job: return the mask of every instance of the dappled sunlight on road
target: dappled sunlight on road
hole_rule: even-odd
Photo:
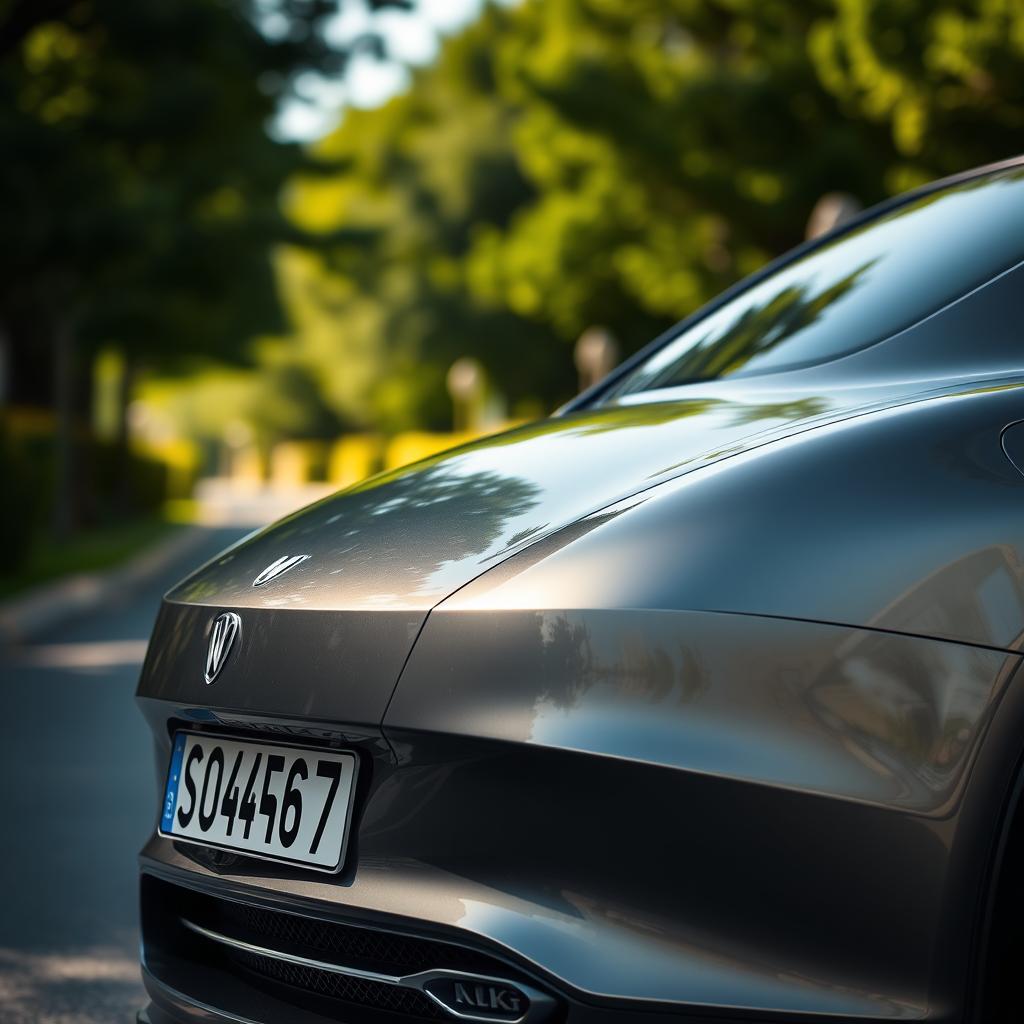
[[[0,773],[9,783],[0,788],[0,819],[7,823],[0,848],[0,872],[8,882],[0,919],[0,1023],[14,1024],[130,1024],[147,1001],[138,968],[137,892],[138,880],[136,856],[155,820],[156,801],[149,736],[132,696],[162,593],[191,569],[240,537],[242,529],[200,530],[190,542],[173,548],[170,560],[141,554],[127,584],[106,590],[109,596],[65,621],[38,631],[18,646],[0,646],[0,681],[6,712],[0,728]]]
[[[15,651],[11,658],[14,662],[41,668],[95,669],[134,665],[141,666],[148,646],[148,640],[113,640],[77,643],[38,644],[27,646]]]
[[[129,1021],[146,1000],[130,936],[126,935],[124,947],[104,946],[68,952],[30,953],[0,947],[0,1004],[4,1024],[109,1024],[116,1021]]]

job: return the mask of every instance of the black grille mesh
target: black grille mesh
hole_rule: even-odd
[[[335,999],[362,1006],[423,1019],[442,1019],[447,1015],[422,992],[364,979],[348,977],[330,972],[241,951],[233,951],[230,956],[242,966],[264,978],[300,989],[304,992]]]
[[[217,921],[207,926],[253,944],[286,951],[315,954],[315,958],[391,975],[406,975],[428,970],[445,969],[509,977],[509,968],[485,955],[443,942],[319,920],[228,901],[216,900]]]
[[[468,974],[527,981],[521,972],[486,954],[439,940],[332,921],[326,921],[166,886],[176,897],[166,899],[175,916],[229,938],[274,951],[397,978],[432,970],[452,970]],[[450,1020],[450,1016],[422,991],[297,964],[271,956],[213,943],[213,947],[226,965],[286,1003],[306,1007],[331,1018],[405,1022]]]

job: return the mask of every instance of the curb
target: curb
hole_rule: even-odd
[[[74,618],[115,597],[122,599],[203,541],[204,530],[191,526],[176,531],[170,536],[147,549],[121,566],[101,572],[78,574],[41,585],[13,599],[0,604],[0,645],[11,646],[27,642],[37,635]]]

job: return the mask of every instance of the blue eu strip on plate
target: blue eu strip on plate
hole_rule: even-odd
[[[170,832],[173,824],[173,816],[177,800],[177,793],[181,772],[182,760],[186,742],[186,736],[180,733],[175,736],[174,744],[168,776],[162,815],[162,821],[161,826],[164,831]]]

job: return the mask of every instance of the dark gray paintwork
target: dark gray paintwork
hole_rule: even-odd
[[[585,407],[396,472],[315,505],[235,547],[169,593],[159,617],[138,694],[154,734],[161,782],[175,725],[210,726],[350,746],[362,759],[353,846],[344,872],[333,878],[245,859],[226,867],[155,836],[143,853],[143,869],[250,898],[450,933],[502,948],[580,1005],[836,1015],[842,1019],[964,1019],[993,847],[1024,743],[1024,687],[1017,672],[1024,629],[1024,473],[1024,361],[1021,356],[1024,270],[1014,267],[894,337],[818,367],[701,383]],[[202,682],[207,633],[223,609],[240,611],[243,635],[213,687]],[[251,582],[275,558],[304,553],[312,557],[258,590]]]

